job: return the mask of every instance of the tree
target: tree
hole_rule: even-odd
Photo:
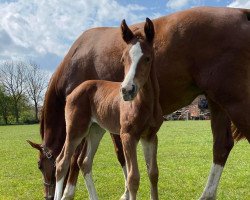
[[[3,119],[5,124],[7,125],[9,122],[9,118],[11,110],[11,104],[12,106],[11,98],[5,94],[5,92],[3,88],[4,87],[0,87],[0,115],[1,115]]]
[[[46,72],[45,74],[45,71],[42,71],[36,63],[32,62],[30,62],[27,74],[27,80],[26,78],[27,88],[27,93],[30,99],[33,101],[35,109],[35,120],[38,121],[38,109],[39,103],[42,99],[42,92],[43,92],[47,85],[48,80],[48,76]]]
[[[14,112],[16,123],[19,123],[20,111],[20,103],[24,94],[25,90],[26,69],[26,66],[24,62],[20,61],[15,61],[17,62],[11,61],[6,61],[2,63],[1,68],[0,78],[0,82],[4,88],[4,89],[11,98],[13,102]]]

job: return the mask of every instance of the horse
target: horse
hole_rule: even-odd
[[[106,129],[121,136],[128,173],[127,184],[131,200],[135,200],[139,185],[139,172],[136,153],[136,148],[139,140],[141,140],[151,185],[151,199],[158,200],[158,194],[157,186],[158,178],[158,169],[156,156],[157,152],[157,133],[163,121],[159,100],[159,88],[153,64],[153,52],[152,43],[154,35],[154,31],[153,24],[149,18],[147,18],[144,28],[146,38],[135,36],[128,28],[124,19],[121,25],[123,40],[128,44],[123,53],[122,60],[125,70],[125,77],[123,82],[113,82],[101,80],[89,80],[82,83],[67,96],[65,110],[66,132],[66,139],[62,150],[56,160],[56,181],[55,200],[60,200],[63,192],[63,183],[70,165],[70,161],[76,149],[83,139],[86,138],[87,146],[87,152],[83,159],[81,155],[78,164],[84,176],[87,187],[93,183],[88,180],[91,175],[92,155],[92,145],[102,137],[102,133],[96,136],[95,132],[91,134],[91,129],[94,123],[97,128],[102,129],[100,132],[104,133]],[[94,189],[90,195],[90,199],[98,199]],[[91,192],[91,187],[87,189]]]
[[[200,199],[215,199],[219,180],[235,140],[245,138],[250,142],[250,84],[249,79],[250,67],[250,10],[245,9],[227,8],[198,7],[178,12],[152,20],[155,30],[154,45],[154,63],[160,90],[160,104],[164,115],[168,114],[191,103],[200,94],[206,95],[211,113],[211,123],[213,139],[213,160],[207,184]],[[64,109],[66,97],[74,88],[86,80],[95,79],[100,79],[116,81],[122,81],[124,72],[120,59],[123,51],[126,47],[126,43],[119,37],[120,32],[119,28],[112,27],[100,27],[85,31],[74,43],[51,79],[45,98],[42,116],[40,133],[42,138],[42,143],[55,159],[59,155],[65,140],[65,128]],[[39,144],[34,146],[40,150],[40,162],[45,180],[52,184],[51,188],[45,187],[46,191],[52,191],[46,196],[53,195],[53,184],[55,180],[53,165],[42,151]],[[120,136],[112,135],[118,158],[124,170],[125,165]],[[138,23],[129,27],[135,35],[142,33],[144,23]],[[231,122],[235,125],[236,131],[232,131]],[[68,180],[67,186],[74,184]]]

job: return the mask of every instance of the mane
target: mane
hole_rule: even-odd
[[[47,90],[45,94],[43,106],[41,110],[40,119],[40,135],[43,141],[44,137],[44,120],[45,110],[44,112],[48,96],[47,94],[50,89],[51,85],[52,84],[54,75],[53,74],[48,84],[48,86]]]
[[[43,107],[41,114],[40,127],[40,134],[42,139],[42,143],[52,150],[56,154],[60,151],[64,142],[66,133],[65,126],[64,112],[65,100],[65,96],[64,87],[60,83],[62,74],[67,66],[69,65],[70,55],[68,54],[64,59],[52,76],[49,82],[47,90],[45,95]]]
[[[40,118],[40,135],[43,141],[44,137],[44,110],[42,107]]]

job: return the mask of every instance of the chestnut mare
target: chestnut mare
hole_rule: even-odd
[[[250,143],[250,31],[250,10],[244,9],[201,7],[179,12],[153,20],[155,35],[153,44],[154,48],[154,60],[160,91],[160,104],[164,115],[168,114],[191,103],[198,94],[206,94],[211,112],[211,122],[213,137],[213,162],[207,184],[200,199],[215,199],[220,177],[229,154],[234,145],[233,133],[230,126],[232,121],[237,128],[234,137],[238,139],[245,137]],[[65,140],[65,126],[64,109],[66,97],[71,91],[85,80],[94,79],[100,79],[116,81],[122,81],[124,73],[123,66],[119,61],[127,44],[120,38],[120,28],[93,28],[85,32],[77,39],[52,77],[45,98],[41,124],[42,148],[39,144],[31,143],[33,147],[39,149],[40,153],[39,167],[41,168],[46,183],[45,192],[47,199],[52,198],[54,190],[55,172],[53,164],[47,155],[52,155],[52,162],[59,155]],[[124,160],[120,138],[113,135],[115,145],[119,160],[124,167]],[[143,34],[144,22],[130,26],[135,36]],[[76,183],[69,177],[65,192]],[[77,169],[77,153],[71,164],[72,169]]]
[[[95,132],[91,132],[92,125],[98,126],[99,132],[105,133],[104,129],[114,133],[120,134],[122,142],[128,172],[127,183],[130,199],[135,200],[137,191],[139,187],[139,169],[138,169],[136,148],[140,138],[142,143],[149,176],[151,184],[151,199],[158,200],[158,192],[157,188],[158,178],[158,169],[156,157],[157,151],[157,138],[156,134],[162,122],[162,114],[159,102],[159,88],[153,63],[153,52],[152,43],[154,35],[153,23],[147,17],[144,29],[145,31],[145,38],[139,36],[135,37],[126,24],[124,19],[121,26],[124,41],[128,44],[123,53],[122,60],[125,70],[125,77],[123,82],[113,82],[101,80],[90,80],[81,84],[67,97],[65,109],[66,129],[66,137],[64,146],[56,161],[56,181],[55,200],[60,200],[62,197],[64,180],[68,171],[71,159],[77,147],[85,137],[87,144],[87,154],[83,153],[84,159],[80,158],[81,162],[77,162],[82,171],[90,195],[90,199],[98,199],[95,191],[93,191],[93,181],[89,182],[90,170],[92,163],[92,158],[90,162],[89,160],[92,154],[92,145],[101,139],[103,134],[99,134],[99,139]]]

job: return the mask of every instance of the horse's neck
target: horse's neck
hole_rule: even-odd
[[[65,130],[64,109],[64,104],[58,95],[53,86],[54,85],[51,86],[52,82],[50,85],[50,89],[46,94],[45,104],[44,109],[42,114],[41,131],[43,131],[43,133],[41,133],[42,139],[42,144],[48,148],[55,154],[59,154],[60,151],[64,143],[65,137]]]

